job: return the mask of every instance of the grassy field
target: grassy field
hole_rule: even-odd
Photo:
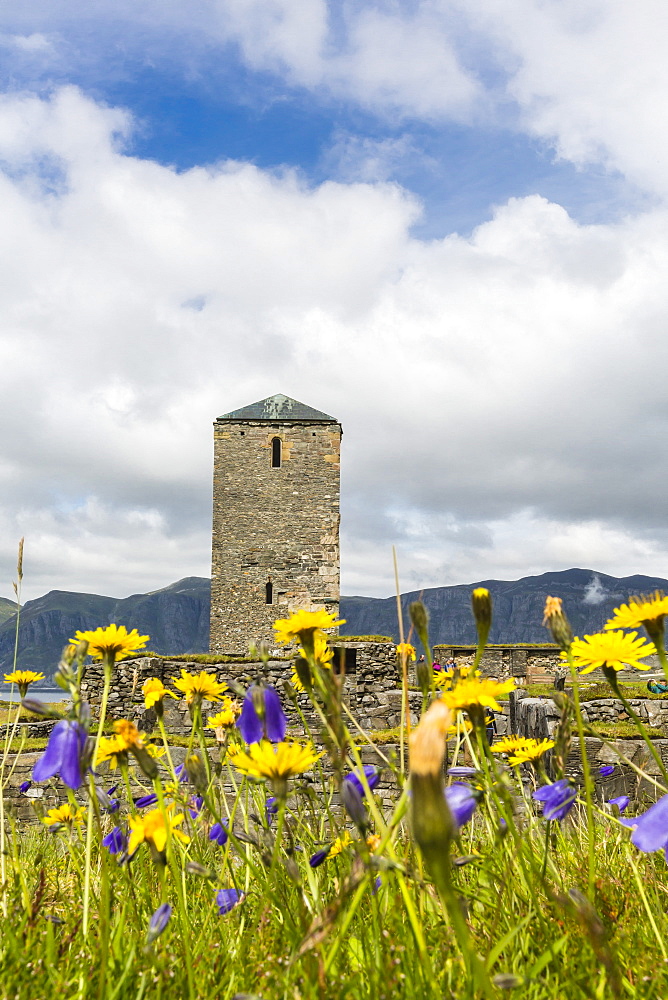
[[[485,714],[510,692],[514,681],[458,676],[449,690],[435,690],[430,669],[421,676],[425,709],[417,726],[365,733],[350,720],[342,700],[342,679],[329,668],[326,612],[299,612],[278,626],[299,640],[306,655],[297,666],[318,723],[303,741],[286,740],[284,706],[259,673],[239,716],[215,676],[192,674],[178,679],[178,696],[187,698],[192,722],[184,768],[174,768],[169,750],[178,742],[162,727],[162,700],[174,696],[156,677],[144,685],[145,704],[158,710],[157,737],[166,751],[158,760],[147,752],[145,739],[129,721],[106,722],[106,707],[116,656],[134,646],[114,625],[87,634],[83,645],[68,648],[58,669],[71,697],[48,742],[32,741],[41,754],[33,777],[57,787],[64,801],[56,812],[31,799],[37,824],[18,819],[19,809],[0,796],[0,1000],[32,1000],[62,996],[68,1000],[361,1000],[490,1000],[507,995],[524,1000],[664,1000],[668,995],[668,869],[663,849],[668,843],[668,774],[652,735],[633,719],[595,727],[611,741],[631,735],[646,742],[645,764],[621,763],[611,744],[608,782],[623,783],[630,769],[641,799],[602,801],[585,754],[580,784],[567,777],[564,766],[572,747],[583,751],[585,734],[578,685],[563,694],[559,726],[550,742],[516,737],[490,748],[485,735]],[[100,719],[92,719],[79,690],[86,651],[99,653],[105,678]],[[491,621],[490,596],[483,588],[472,595],[481,657]],[[220,761],[202,721],[203,707],[213,704],[227,733]],[[11,778],[12,743],[7,733],[0,763],[3,792]],[[371,746],[385,759],[383,769],[362,765],[362,751]],[[604,635],[596,641],[613,645],[632,658],[621,639]],[[138,778],[153,795],[137,800],[132,791]],[[417,609],[414,626],[426,630],[426,616]],[[408,685],[402,692],[402,721],[408,710]],[[12,723],[21,709],[9,707],[5,718]],[[399,741],[399,753],[386,753],[386,744]],[[542,763],[551,749],[551,775]]]

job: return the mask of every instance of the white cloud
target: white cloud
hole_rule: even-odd
[[[577,564],[610,573],[663,573],[668,551],[662,504],[668,410],[665,399],[668,215],[663,209],[613,225],[578,226],[563,209],[539,197],[511,200],[470,236],[422,242],[409,235],[420,206],[397,185],[327,183],[311,188],[292,172],[279,175],[232,161],[182,173],[126,155],[120,146],[132,125],[126,114],[95,104],[70,87],[45,100],[16,96],[0,101],[0,194],[3,201],[0,366],[3,430],[0,436],[0,592],[11,593],[17,539],[26,534],[26,596],[54,587],[120,595],[163,586],[176,577],[208,573],[212,420],[220,413],[280,390],[339,417],[345,428],[343,477],[344,591],[391,593],[391,543],[400,546],[402,578],[412,586],[521,575]],[[58,163],[59,184],[44,184],[44,162]]]

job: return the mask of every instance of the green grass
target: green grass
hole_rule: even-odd
[[[240,796],[234,828],[251,839],[217,847],[206,836],[210,815],[182,821],[192,840],[186,846],[175,842],[175,867],[163,871],[143,844],[129,866],[98,850],[97,839],[124,816],[107,817],[95,839],[92,887],[93,919],[85,936],[82,927],[84,835],[25,827],[11,843],[6,894],[8,914],[0,941],[1,996],[18,1000],[57,996],[87,1000],[231,1000],[235,997],[300,1000],[474,1000],[485,995],[472,987],[451,926],[428,880],[407,828],[396,827],[395,851],[400,868],[367,866],[356,839],[337,857],[312,870],[307,858],[327,840],[326,823],[346,825],[345,816],[332,803],[327,780],[318,769],[312,793],[295,783],[278,858],[272,863],[271,850],[278,825],[264,826],[264,787],[247,784]],[[645,855],[630,847],[628,833],[609,817],[596,820],[595,886],[591,904],[577,902],[587,896],[587,832],[581,813],[566,827],[552,826],[545,875],[541,876],[546,828],[539,818],[530,821],[518,839],[498,837],[493,800],[478,809],[452,848],[452,858],[475,859],[452,870],[454,890],[466,912],[471,952],[481,956],[491,976],[514,976],[515,987],[506,993],[491,986],[490,999],[507,995],[522,1000],[574,1000],[614,997],[611,981],[620,980],[620,995],[638,1000],[656,1000],[668,994],[668,968],[660,948],[668,936],[668,873],[662,853]],[[173,906],[171,921],[151,947],[145,944],[150,918],[162,900]],[[233,886],[247,895],[226,915],[218,915],[214,893]],[[374,896],[371,887],[380,870],[382,886]],[[655,929],[648,923],[647,906],[651,909]],[[417,925],[425,946],[414,936]]]
[[[668,700],[668,694],[653,694],[647,690],[646,684],[630,682],[620,682],[620,688],[627,699]],[[584,701],[616,698],[615,694],[606,682],[588,684],[580,683],[580,699]],[[555,692],[554,685],[545,683],[529,684],[524,688],[531,697],[551,697]],[[567,680],[566,691],[572,690]]]
[[[230,663],[258,663],[258,656],[242,655],[237,656],[218,654],[209,654],[195,653],[167,655],[150,651],[142,651],[138,654],[134,653],[129,656],[121,658],[121,660],[132,660],[142,657],[153,657],[168,661],[194,663],[206,665],[212,665]],[[292,656],[275,656],[271,655],[270,660],[292,660]]]
[[[313,665],[315,690],[311,715],[320,721],[307,737],[322,749],[320,757],[309,752],[301,770],[287,780],[245,778],[232,762],[219,765],[210,733],[197,728],[190,737],[167,737],[172,746],[196,745],[201,765],[188,768],[191,783],[176,781],[165,755],[157,761],[158,775],[143,782],[168,804],[136,809],[123,770],[96,776],[104,789],[113,783],[120,807],[109,815],[92,779],[76,793],[84,811],[81,826],[46,829],[44,801],[21,799],[5,812],[6,824],[0,831],[0,1000],[243,1000],[493,1000],[506,995],[516,1000],[659,1000],[668,995],[668,872],[662,850],[647,854],[637,849],[613,812],[606,812],[586,778],[567,817],[547,823],[531,792],[548,781],[538,766],[501,770],[482,733],[473,732],[467,754],[478,770],[469,813],[455,827],[456,807],[443,796],[444,719],[431,711],[412,732],[413,773],[409,781],[390,752],[378,794],[359,797],[339,780],[358,761],[357,751],[399,742],[399,728],[362,733],[349,728],[331,673]],[[108,851],[102,840],[115,829],[126,834],[143,830],[131,859]],[[639,735],[630,721],[585,727],[613,740]],[[166,904],[172,909],[159,937],[147,940],[152,915]],[[231,890],[241,893],[241,902],[225,914],[217,912],[216,893]],[[343,836],[342,851],[315,867],[309,859]],[[175,825],[169,837],[149,843],[168,816]],[[231,833],[222,846],[208,838],[222,822]],[[275,772],[278,759],[269,747],[254,750]],[[74,808],[74,797],[54,779],[49,794],[58,788]],[[568,717],[574,746],[578,746],[577,721]],[[647,804],[633,802],[626,815],[638,815]],[[277,797],[277,814],[268,812],[269,795]],[[5,739],[3,779],[9,782],[7,750]],[[76,670],[68,678],[76,697]],[[44,740],[30,742],[30,749],[42,749]]]
[[[638,740],[639,736],[636,725],[630,720],[621,720],[623,721],[600,722],[596,721],[589,724],[590,728],[599,736],[606,739],[633,739]],[[666,739],[666,734],[662,729],[657,727],[645,726],[645,732],[652,739]]]

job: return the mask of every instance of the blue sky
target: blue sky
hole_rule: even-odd
[[[330,178],[376,180],[360,163],[365,143],[389,146],[380,166],[377,179],[394,181],[416,194],[424,211],[412,230],[420,238],[440,238],[453,231],[468,233],[490,217],[494,206],[512,198],[537,193],[564,206],[575,220],[585,223],[607,222],[642,207],[649,197],[616,171],[595,163],[576,165],[560,157],[553,143],[524,134],[511,107],[504,109],[498,122],[463,122],[371,113],[354,102],[288,85],[276,74],[253,71],[243,64],[235,45],[227,45],[220,60],[189,74],[174,66],[147,65],[140,59],[129,59],[108,79],[90,77],[90,68],[66,76],[97,100],[127,108],[135,118],[136,128],[126,148],[129,153],[183,170],[228,159],[249,161],[266,170],[297,169],[313,185]]]
[[[211,421],[217,414],[281,391],[335,415],[343,421],[343,591],[384,596],[392,591],[391,545],[397,545],[407,588],[512,577],[578,565],[609,573],[667,575],[668,539],[660,502],[667,416],[664,400],[668,141],[662,114],[668,94],[667,15],[658,0],[629,5],[621,0],[359,0],[202,0],[187,7],[176,0],[36,2],[0,12],[0,181],[5,223],[0,238],[0,380],[4,425],[0,448],[0,567],[10,581],[17,538],[25,533],[28,595],[58,587],[123,596],[209,571]]]

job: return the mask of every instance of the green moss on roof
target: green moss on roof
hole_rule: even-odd
[[[353,642],[351,641],[360,642],[394,643],[394,641],[391,637],[384,635],[339,635],[330,637],[331,644],[335,644],[338,642]]]

